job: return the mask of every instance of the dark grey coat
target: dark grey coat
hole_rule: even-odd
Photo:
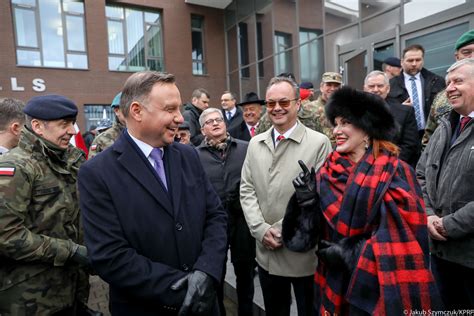
[[[240,203],[239,191],[242,166],[247,152],[248,142],[236,139],[231,137],[226,150],[224,157],[215,149],[207,146],[204,142],[196,148],[205,171],[228,213],[228,222],[229,242],[231,249],[231,262],[244,261],[253,261],[255,257],[255,241],[249,231]]]
[[[470,268],[474,268],[474,186],[472,182],[474,178],[474,122],[470,121],[458,138],[451,144],[452,135],[456,132],[460,115],[453,111],[448,118],[441,118],[439,126],[432,136],[418,163],[416,171],[422,188],[428,216],[435,214],[443,218],[443,223],[448,235],[448,241],[441,241],[431,240],[431,253],[442,259],[457,263]]]

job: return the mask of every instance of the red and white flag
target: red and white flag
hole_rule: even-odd
[[[86,159],[88,155],[88,150],[85,144],[85,142],[81,134],[78,126],[76,122],[74,125],[76,131],[76,135],[70,139],[70,143],[76,147],[84,151],[86,155]]]

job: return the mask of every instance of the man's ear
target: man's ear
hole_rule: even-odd
[[[206,135],[204,131],[204,128],[201,128],[201,133],[203,136],[207,136]]]
[[[129,108],[129,116],[135,120],[135,121],[140,122],[142,121],[142,116],[144,109],[142,105],[138,102],[134,101],[135,102],[132,102]]]
[[[20,133],[22,128],[22,124],[18,123],[20,122],[15,122],[10,125],[10,132],[15,135],[18,136]]]
[[[33,132],[34,132],[38,135],[43,136],[44,134],[44,132],[45,126],[43,122],[37,119],[32,119],[31,121],[31,125]]]

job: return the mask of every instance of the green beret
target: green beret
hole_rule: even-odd
[[[74,102],[67,98],[63,96],[59,95],[45,95],[43,96],[37,96],[30,99],[27,103],[24,109],[24,113],[31,117],[38,119],[49,121],[69,118],[74,120],[77,116],[78,110]]]
[[[469,44],[474,43],[474,29],[470,29],[472,30],[468,31],[461,35],[461,36],[457,41],[455,44],[455,50],[457,50]]]

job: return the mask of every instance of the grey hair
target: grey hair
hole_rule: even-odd
[[[205,123],[206,119],[207,116],[212,113],[219,113],[220,118],[224,119],[221,110],[220,110],[216,108],[209,108],[205,110],[201,113],[201,114],[199,118],[199,123],[201,127],[203,127]]]
[[[364,84],[366,85],[369,78],[380,75],[384,77],[384,83],[387,85],[391,84],[390,83],[389,79],[385,72],[380,71],[378,70],[374,70],[367,74],[367,75],[364,80]]]
[[[207,96],[207,98],[210,98],[210,94],[209,93],[206,89],[202,88],[197,88],[199,89],[195,89],[192,93],[192,98],[195,98],[200,99],[202,95],[203,94]]]
[[[299,89],[299,88],[296,82],[290,78],[288,77],[280,76],[276,76],[278,77],[273,77],[270,81],[266,89],[268,91],[270,87],[276,84],[280,83],[285,82],[291,85],[293,89],[295,94],[295,98],[298,99],[300,98]]]
[[[146,101],[153,87],[157,83],[175,84],[175,77],[171,74],[153,71],[143,71],[132,74],[126,81],[122,91],[122,95],[120,101],[120,109],[123,115],[127,118],[129,113],[131,104],[136,101],[142,102]]]
[[[464,65],[470,65],[471,70],[471,74],[473,74],[474,76],[474,58],[468,58],[457,61],[453,64],[447,69],[447,73],[448,73]]]

